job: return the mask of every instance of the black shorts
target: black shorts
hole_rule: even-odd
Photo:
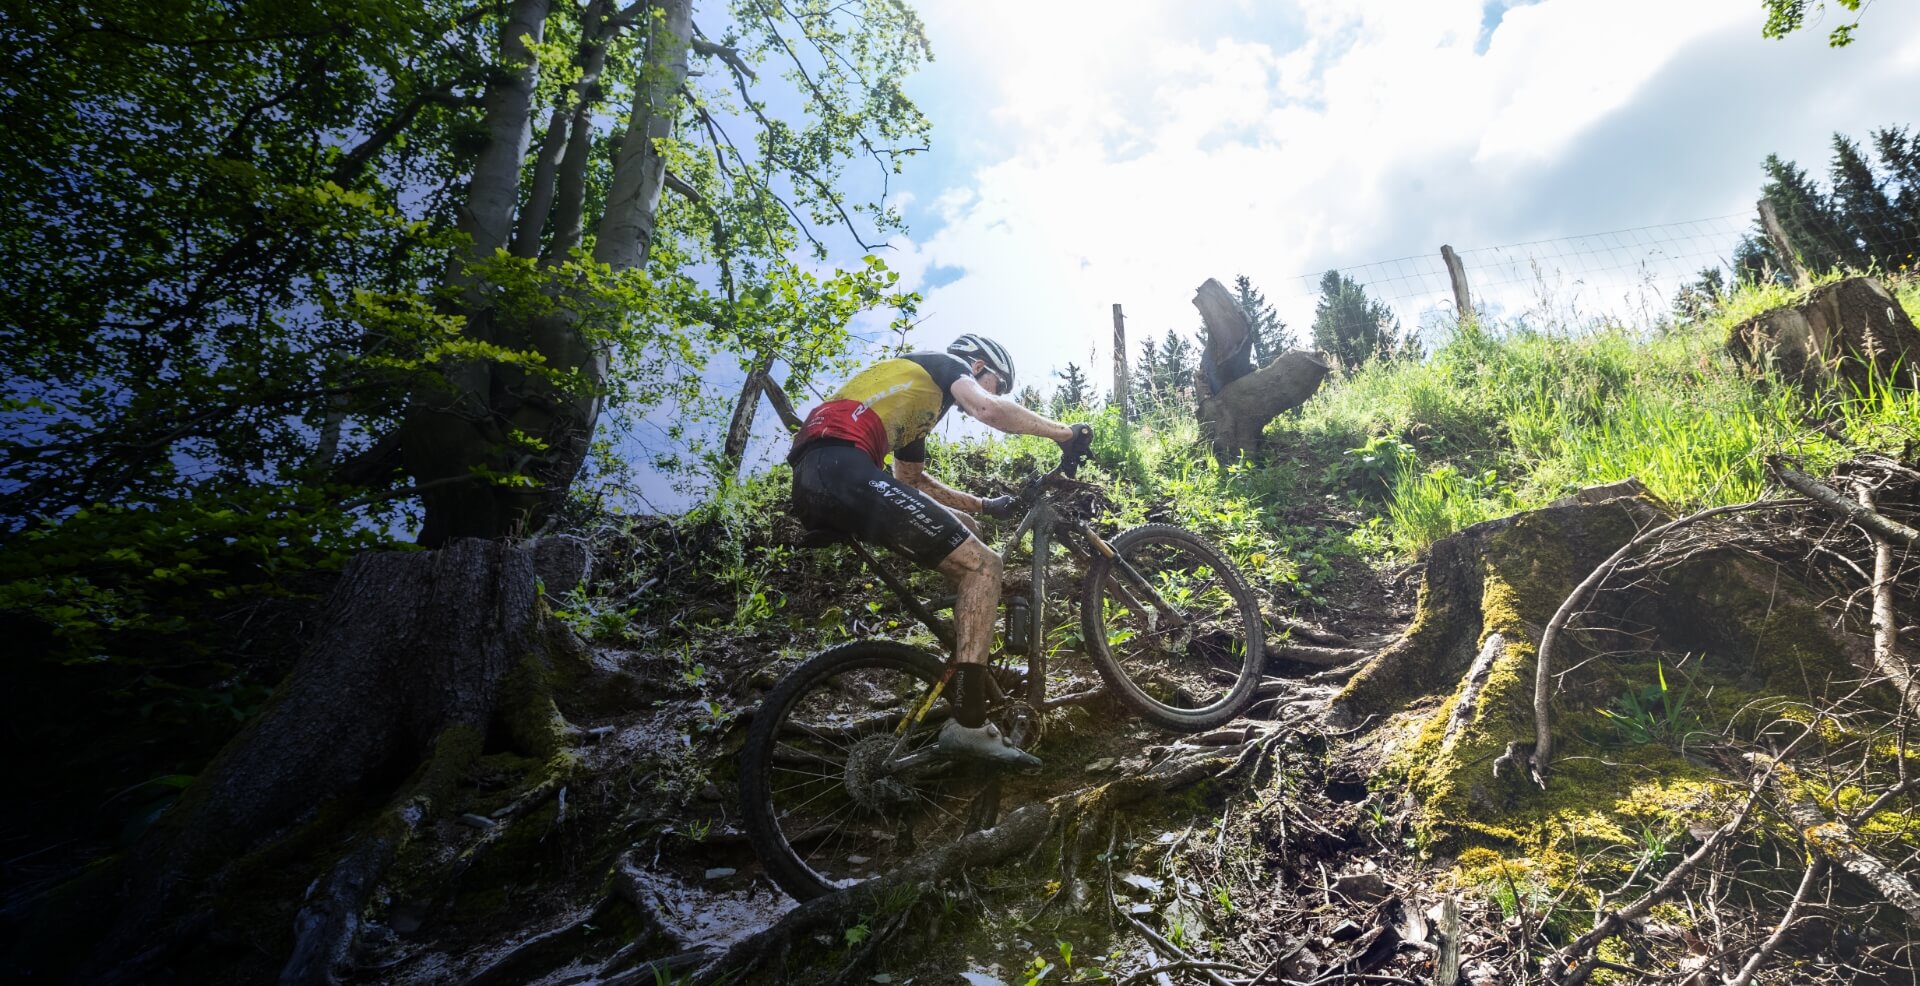
[[[925,494],[877,468],[865,452],[848,444],[811,444],[793,464],[793,511],[809,528],[826,528],[851,534],[863,542],[884,545],[923,566],[933,569],[972,535],[954,514]]]

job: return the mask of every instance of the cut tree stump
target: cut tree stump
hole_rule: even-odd
[[[1258,455],[1264,426],[1279,414],[1303,405],[1318,389],[1331,371],[1323,353],[1296,350],[1286,353],[1254,372],[1248,356],[1251,327],[1232,295],[1219,281],[1210,278],[1199,287],[1192,303],[1199,309],[1206,327],[1207,341],[1200,373],[1196,417],[1210,437],[1216,457],[1225,462]]]
[[[1920,332],[1887,287],[1875,277],[1852,277],[1814,289],[1797,305],[1766,312],[1733,328],[1726,347],[1739,362],[1757,370],[1769,366],[1804,389],[1814,392],[1840,383],[1864,388],[1872,377],[1902,389],[1920,389]]]
[[[107,931],[75,978],[93,983],[142,982],[176,950],[191,949],[212,922],[206,909],[242,879],[235,874],[270,867],[310,867],[310,887],[288,929],[293,942],[281,983],[331,983],[347,961],[371,892],[390,863],[424,824],[448,810],[457,781],[489,741],[508,743],[531,763],[528,790],[548,790],[572,762],[552,690],[585,656],[562,622],[548,618],[534,580],[541,569],[563,583],[585,578],[583,545],[557,537],[525,548],[477,539],[455,539],[439,550],[363,553],[345,566],[315,640],[263,711],[232,740],[125,859],[93,921]]]
[[[1415,826],[1445,852],[1480,846],[1523,854],[1538,851],[1537,834],[1592,823],[1583,833],[1635,830],[1620,805],[1687,803],[1715,780],[1677,751],[1693,732],[1725,728],[1728,717],[1820,697],[1830,682],[1856,681],[1869,666],[1860,634],[1834,628],[1818,608],[1819,596],[1788,573],[1700,533],[1682,549],[1656,557],[1654,547],[1635,556],[1635,568],[1612,577],[1582,606],[1559,647],[1549,694],[1554,732],[1553,793],[1543,792],[1520,770],[1494,769],[1535,742],[1534,686],[1541,633],[1576,586],[1638,532],[1671,517],[1632,483],[1575,496],[1558,505],[1472,526],[1432,545],[1413,625],[1354,676],[1329,709],[1335,727],[1376,724],[1387,760],[1406,772],[1411,793],[1421,806]],[[1897,709],[1898,695],[1881,687],[1865,698],[1880,708]],[[1609,715],[1637,704],[1660,710],[1622,721]]]

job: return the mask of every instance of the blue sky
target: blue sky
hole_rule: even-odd
[[[1759,192],[1761,159],[1775,151],[1824,176],[1834,131],[1864,139],[1877,126],[1920,124],[1920,3],[1870,3],[1853,47],[1831,50],[1824,41],[1835,15],[1784,41],[1762,40],[1759,0],[1558,0],[1490,4],[1469,0],[1214,0],[919,0],[936,58],[907,87],[934,122],[933,146],[891,184],[912,229],[881,256],[926,296],[914,341],[935,349],[964,330],[991,333],[1013,348],[1024,382],[1040,382],[1069,361],[1100,367],[1093,379],[1110,379],[1111,304],[1124,304],[1132,337],[1197,327],[1191,296],[1202,280],[1248,274],[1301,330],[1311,321],[1311,275],[1327,269],[1411,257],[1431,266],[1442,242],[1463,250],[1717,217],[1707,236],[1727,252]],[[1626,289],[1584,279],[1583,312],[1620,304]],[[777,425],[763,413],[758,447],[778,447]],[[1512,311],[1525,299],[1486,299]]]

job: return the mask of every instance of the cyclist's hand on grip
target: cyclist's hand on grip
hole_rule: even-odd
[[[1013,506],[1015,497],[1008,495],[981,498],[981,505],[980,512],[991,517],[1004,519],[1012,516],[1014,511]]]
[[[1068,426],[1072,434],[1068,440],[1060,443],[1064,452],[1061,464],[1062,473],[1070,477],[1075,475],[1079,466],[1089,457],[1093,438],[1093,429],[1089,423],[1076,423]]]

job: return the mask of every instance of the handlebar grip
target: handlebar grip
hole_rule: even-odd
[[[1059,471],[1068,478],[1075,478],[1079,467],[1090,457],[1093,434],[1092,426],[1082,423],[1069,426],[1073,436],[1064,447]]]

